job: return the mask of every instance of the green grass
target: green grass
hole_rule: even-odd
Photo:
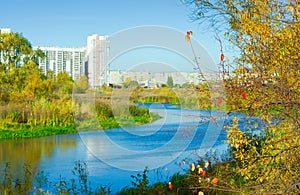
[[[45,123],[45,121],[33,119],[26,122],[28,123],[21,123],[17,120],[13,120],[5,119],[0,120],[0,140],[8,139],[27,138],[47,136],[61,134],[75,133],[79,131],[87,131],[103,129],[103,130],[108,129],[114,128],[131,126],[140,125],[149,123],[161,117],[153,113],[149,113],[149,109],[143,107],[139,107],[134,104],[129,104],[121,103],[117,106],[117,110],[114,110],[118,116],[116,118],[113,111],[112,106],[109,102],[97,102],[95,107],[96,113],[93,112],[90,105],[84,105],[81,109],[85,111],[76,119],[73,119],[71,125],[67,120],[66,125],[58,116],[53,118],[54,123]]]
[[[147,124],[152,122],[161,118],[162,117],[155,113],[150,113],[150,115],[137,116],[133,116],[129,117],[128,116],[120,117],[117,120],[113,117],[103,117],[98,120],[94,117],[95,118],[86,119],[77,123],[77,129],[82,132],[87,131],[99,130],[100,129],[105,130],[113,128],[126,127],[140,125]]]
[[[0,129],[0,140],[9,139],[28,138],[38,137],[54,135],[61,134],[66,134],[75,133],[77,132],[76,128],[71,126],[69,127],[45,127],[39,126],[33,127],[25,126],[25,128],[20,129],[20,124],[13,125],[11,124],[10,123],[9,128],[5,129]]]
[[[124,127],[139,125],[150,123],[162,117],[157,114],[151,112],[150,115],[139,116],[127,117],[123,117],[117,120],[113,117],[109,117],[98,121],[98,120],[93,118],[82,121],[79,122],[75,128],[75,126],[63,127],[55,127],[35,126],[31,126],[27,124],[8,124],[2,125],[2,128],[0,128],[0,140],[9,139],[29,138],[38,137],[48,136],[52,135],[63,134],[75,133],[79,131],[89,131],[102,129],[104,130],[113,128]]]

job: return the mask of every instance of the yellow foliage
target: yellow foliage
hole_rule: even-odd
[[[227,103],[230,111],[243,112],[250,116],[255,116],[266,122],[263,136],[254,136],[239,129],[237,119],[234,119],[234,124],[228,127],[228,143],[232,149],[232,153],[238,165],[232,171],[241,174],[247,183],[239,189],[245,193],[254,194],[268,193],[273,194],[296,194],[300,192],[300,90],[300,57],[299,53],[300,43],[300,4],[298,0],[249,0],[245,1],[235,0],[220,1],[204,0],[199,1],[194,0],[199,19],[211,18],[214,26],[218,22],[222,22],[222,27],[226,27],[224,19],[228,25],[225,34],[233,45],[238,47],[240,54],[232,65],[236,67],[231,78],[226,81]]]

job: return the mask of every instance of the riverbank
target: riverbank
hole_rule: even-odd
[[[139,116],[133,116],[132,118],[124,117],[123,119],[117,120],[113,117],[100,121],[94,118],[84,121],[80,123],[75,126],[53,127],[41,126],[42,125],[37,126],[33,126],[26,124],[8,124],[2,125],[2,128],[0,130],[0,140],[13,139],[17,139],[30,138],[48,136],[62,134],[67,134],[76,133],[84,131],[105,130],[113,128],[126,127],[141,125],[151,123],[161,118],[162,117],[155,113],[149,113],[149,115]]]
[[[31,127],[27,125],[13,124],[9,124],[6,129],[0,129],[0,140],[13,139],[31,138],[35,137],[52,136],[50,135],[66,134],[77,133],[76,127],[72,126],[68,127],[45,127],[39,126]]]
[[[59,194],[59,190],[79,190],[78,179],[76,170],[81,170],[81,174],[89,174],[85,181],[90,185],[87,189],[96,194],[97,189],[107,190],[110,189],[112,194],[126,194],[133,192],[151,194],[152,191],[155,195],[161,192],[165,194],[174,194],[179,187],[181,194],[191,191],[189,183],[183,182],[179,185],[182,180],[184,173],[188,173],[189,165],[197,160],[197,155],[193,155],[199,148],[201,143],[205,144],[202,138],[203,133],[207,130],[208,126],[205,124],[200,125],[196,119],[201,115],[208,114],[208,112],[177,108],[172,105],[152,104],[146,106],[152,111],[161,114],[163,118],[150,124],[128,128],[116,128],[105,131],[99,131],[85,132],[74,135],[65,135],[51,136],[34,139],[24,139],[19,141],[9,140],[1,143],[0,148],[2,152],[2,163],[10,162],[11,170],[15,170],[14,174],[5,178],[12,178],[12,182],[18,180],[18,173],[22,175],[23,167],[30,169],[28,166],[23,166],[22,162],[33,166],[38,165],[29,173],[33,173],[35,177],[28,176],[27,182],[23,182],[23,177],[20,177],[21,184],[30,184],[31,189],[24,186],[22,189],[27,189],[33,193],[40,189],[46,193],[47,190],[54,194]],[[214,145],[220,145],[225,138],[223,134],[217,135],[212,132],[208,134],[214,135],[218,139]],[[19,189],[12,184],[12,186],[6,185],[7,191]],[[173,191],[168,188],[169,180],[173,185]],[[74,166],[74,161],[77,169],[74,169],[76,175],[71,171]],[[146,166],[150,169],[144,173],[143,170]],[[142,187],[142,189],[134,186],[132,182]],[[78,160],[81,160],[81,166],[78,166]],[[59,183],[65,183],[65,186],[60,186]],[[40,185],[38,185],[38,181],[44,181]],[[72,186],[72,180],[76,182]],[[180,171],[180,176],[176,173]],[[30,152],[26,151],[30,148]],[[7,184],[11,180],[7,180]],[[211,139],[206,141],[211,142]]]

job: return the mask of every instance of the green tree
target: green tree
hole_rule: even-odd
[[[168,76],[167,81],[167,85],[171,88],[173,88],[174,85],[172,76]]]
[[[234,69],[229,79],[226,79],[227,105],[230,111],[243,112],[250,116],[255,116],[266,122],[262,135],[258,137],[252,134],[241,130],[237,118],[234,124],[228,128],[228,143],[231,147],[236,166],[232,167],[231,171],[233,175],[238,174],[247,184],[239,186],[239,190],[247,193],[297,194],[300,190],[300,168],[299,164],[300,158],[300,123],[299,119],[300,109],[299,53],[300,41],[299,2],[295,0],[282,1],[278,0],[222,0],[218,1],[210,0],[188,0],[184,2],[193,8],[194,18],[200,22],[207,21],[211,26],[223,31],[230,44],[237,48],[240,53],[236,59],[234,64],[230,64]],[[228,180],[221,182],[232,186]],[[223,67],[225,62],[221,60],[219,64]],[[222,53],[222,42],[219,38],[220,44]]]
[[[1,71],[5,71],[10,70],[25,63],[30,57],[33,53],[32,47],[29,41],[20,34],[16,33],[9,33],[7,34],[0,34],[0,52],[2,56],[2,58],[0,58],[1,70]]]
[[[35,50],[33,50],[32,56],[29,56],[31,57],[26,60],[30,60],[32,61],[36,64],[39,65],[39,59],[44,59],[46,58],[46,54],[40,49],[39,48]]]

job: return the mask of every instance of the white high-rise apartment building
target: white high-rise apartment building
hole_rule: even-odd
[[[80,48],[72,48],[50,47],[33,47],[34,50],[39,49],[43,51],[47,58],[39,58],[39,67],[45,75],[51,69],[56,76],[60,72],[65,72],[69,74],[75,81],[82,75],[88,76],[87,77],[91,88],[100,88],[104,83],[108,85],[109,69],[109,59],[110,45],[108,36],[100,36],[96,34],[87,37],[87,46]],[[0,34],[4,34],[11,33],[11,30],[8,28],[0,28]]]
[[[69,74],[75,80],[79,79],[80,75],[84,75],[85,55],[85,51],[87,50],[83,47],[84,48],[69,48],[49,47],[40,47],[39,49],[43,51],[47,58],[43,59],[39,58],[39,66],[43,73],[46,74],[48,70],[52,70],[56,76],[59,72],[65,72]],[[38,49],[36,46],[34,49]]]
[[[91,88],[98,88],[102,86],[104,84],[108,84],[109,56],[110,45],[108,36],[100,36],[96,34],[92,35],[87,38],[86,59],[86,72],[85,72],[89,82]]]

